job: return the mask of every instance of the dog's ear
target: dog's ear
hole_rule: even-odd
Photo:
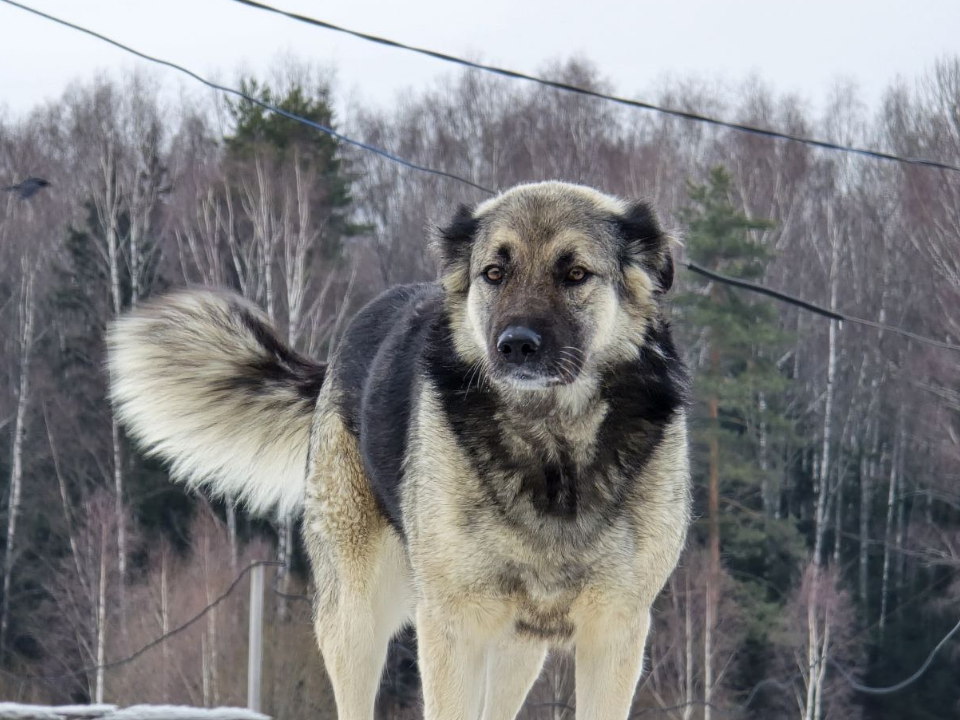
[[[658,293],[665,293],[672,287],[674,275],[674,266],[670,248],[671,238],[663,232],[655,213],[648,203],[641,201],[634,201],[629,203],[625,211],[614,218],[614,224],[621,246],[621,260],[624,266],[630,265],[642,267],[654,282]]]
[[[465,292],[469,286],[469,265],[473,243],[479,230],[479,220],[475,217],[473,208],[466,205],[460,205],[453,218],[446,226],[439,228],[436,244],[440,260],[443,283],[450,290]]]

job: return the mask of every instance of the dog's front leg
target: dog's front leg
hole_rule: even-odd
[[[547,653],[547,644],[530,641],[514,641],[502,642],[496,646],[489,648],[487,655],[486,683],[482,714],[482,720],[514,720],[521,708],[532,686],[539,675]]]
[[[576,673],[577,720],[625,720],[628,716],[636,686],[642,671],[645,644],[649,629],[650,617],[648,607],[635,614],[631,612],[626,619],[620,612],[592,622],[579,633],[576,640]]]
[[[478,720],[485,677],[486,644],[479,627],[450,612],[445,608],[431,607],[419,607],[417,614],[418,659],[420,666],[425,708],[425,720]]]

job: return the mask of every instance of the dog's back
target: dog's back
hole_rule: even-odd
[[[402,476],[402,466],[407,450],[407,435],[415,401],[414,390],[421,367],[425,347],[442,310],[442,291],[437,283],[392,287],[358,313],[341,340],[332,368],[330,393],[348,427],[359,440],[365,467],[371,487],[381,509],[397,530],[402,528],[399,488]]]

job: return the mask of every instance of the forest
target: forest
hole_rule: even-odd
[[[654,629],[631,717],[695,720],[734,717],[812,720],[942,719],[960,715],[960,636],[929,656],[960,619],[960,404],[960,338],[960,173],[837,152],[712,126],[467,70],[403,95],[387,109],[338,102],[333,70],[287,60],[268,76],[237,79],[246,94],[411,161],[497,189],[532,180],[561,179],[652,202],[677,241],[677,257],[835,310],[939,341],[940,347],[892,330],[840,322],[679,269],[668,312],[694,379],[690,412],[696,517],[685,554],[654,609]],[[291,345],[321,360],[329,356],[354,312],[389,285],[437,277],[429,238],[457,207],[486,197],[462,182],[401,166],[250,102],[200,93],[168,93],[154,74],[138,71],[75,82],[57,99],[18,116],[0,113],[0,186],[39,176],[52,183],[26,199],[14,190],[0,195],[0,441],[2,594],[0,598],[0,699],[42,703],[244,705],[246,696],[248,565],[258,559],[281,562],[267,569],[264,712],[277,719],[336,718],[332,697],[311,631],[309,579],[295,516],[256,518],[222,500],[189,494],[169,480],[163,465],[139,455],[111,414],[104,363],[104,330],[112,318],[170,288],[192,284],[230,288],[262,306]],[[850,82],[838,82],[820,108],[750,78],[728,87],[696,78],[665,81],[643,93],[662,105],[798,135],[960,165],[960,58],[944,58],[917,79],[892,81],[878,106],[868,107]],[[393,644],[378,704],[380,718],[420,717],[415,639],[410,633]],[[573,657],[561,652],[551,657],[522,714],[531,720],[573,720]],[[549,78],[610,92],[602,73],[580,58],[544,67]],[[906,681],[895,693],[872,692]]]

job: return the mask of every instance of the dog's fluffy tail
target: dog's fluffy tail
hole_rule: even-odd
[[[206,487],[216,495],[238,500],[254,513],[265,513],[273,509],[284,514],[298,509],[302,503],[306,481],[306,464],[312,414],[324,375],[324,366],[296,353],[279,339],[263,312],[236,295],[207,291],[180,291],[154,301],[115,321],[108,330],[108,361],[113,405],[120,420],[147,453],[169,460],[173,477],[192,487]]]

